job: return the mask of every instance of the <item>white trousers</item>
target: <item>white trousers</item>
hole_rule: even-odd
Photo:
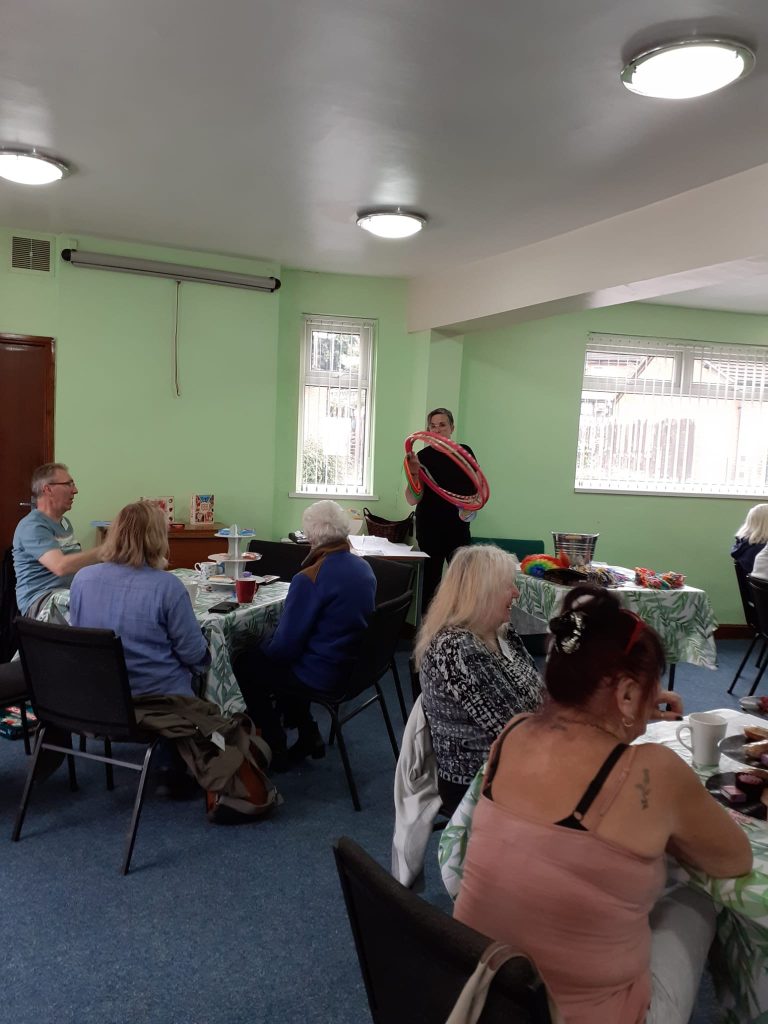
[[[687,1024],[692,1014],[708,952],[715,935],[716,909],[709,897],[682,884],[657,903],[650,916],[652,935],[651,960],[652,998],[645,1024]]]

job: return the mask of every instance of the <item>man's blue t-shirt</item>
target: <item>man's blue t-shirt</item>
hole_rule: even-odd
[[[34,509],[17,524],[13,540],[13,558],[16,577],[16,595],[18,607],[22,613],[26,613],[30,605],[40,596],[57,588],[65,588],[71,585],[74,574],[57,576],[40,563],[39,558],[48,551],[58,549],[65,555],[81,551],[81,546],[74,536],[72,525],[65,516],[59,522],[38,510]]]

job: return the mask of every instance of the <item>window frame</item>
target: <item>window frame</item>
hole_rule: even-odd
[[[638,496],[767,500],[768,494],[768,463],[765,472],[766,479],[762,489],[751,481],[740,491],[738,482],[723,483],[718,489],[710,480],[683,490],[680,479],[666,483],[661,480],[654,481],[646,477],[636,488],[619,486],[613,481],[578,483],[585,478],[579,463],[581,450],[583,402],[601,391],[607,396],[630,395],[646,395],[650,397],[692,399],[721,399],[725,401],[760,402],[768,408],[768,346],[706,342],[696,340],[609,334],[590,332],[584,352],[584,364],[581,382],[574,479],[574,493],[616,494]],[[588,374],[588,353],[601,352],[619,357],[674,358],[671,379],[657,379],[649,387],[649,379],[622,381],[621,386],[606,387],[606,378]],[[708,353],[710,362],[748,362],[752,355],[754,368],[763,367],[762,380],[758,389],[739,383],[694,383],[694,368],[697,360],[707,361]],[[698,485],[703,490],[693,490]],[[733,454],[738,456],[738,447]]]
[[[290,492],[289,497],[379,500],[372,492],[374,468],[373,457],[377,320],[369,318],[315,314],[303,314],[300,347],[298,412],[298,427],[296,453],[295,491]],[[361,367],[358,375],[356,389],[365,388],[366,394],[365,436],[363,450],[363,479],[360,489],[335,489],[325,484],[307,485],[302,478],[305,442],[305,390],[308,386],[330,387],[317,379],[327,371],[314,371],[310,369],[313,332],[319,329],[332,333],[359,333],[361,338]],[[363,361],[362,352],[364,345],[367,349],[367,360]]]

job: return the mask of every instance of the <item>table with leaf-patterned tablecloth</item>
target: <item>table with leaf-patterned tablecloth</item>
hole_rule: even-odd
[[[242,604],[235,610],[225,614],[207,612],[210,606],[235,595],[200,590],[194,605],[194,610],[209,644],[212,661],[201,695],[219,706],[226,714],[245,710],[245,704],[232,668],[232,658],[248,646],[257,645],[274,633],[285,602],[289,583],[277,581],[258,589],[251,604]],[[179,569],[173,572],[182,578],[191,571]]]
[[[289,584],[278,581],[260,588],[255,595],[252,603],[240,605],[236,610],[225,614],[208,612],[210,606],[234,597],[234,589],[216,588],[200,589],[194,604],[194,611],[209,645],[212,661],[200,695],[215,703],[227,714],[244,710],[245,705],[232,668],[232,657],[248,646],[258,644],[274,632],[284,604]],[[39,613],[38,618],[42,621],[54,620],[69,621],[69,589],[54,591]],[[193,570],[179,569],[173,573],[181,579],[196,580],[198,575]]]
[[[750,874],[736,879],[714,879],[668,858],[669,882],[684,882],[711,895],[718,909],[716,941],[711,950],[709,963],[720,1006],[719,1024],[768,1024],[768,823],[738,815],[738,819],[748,836],[753,852],[753,869]],[[479,799],[483,779],[484,767],[477,775],[442,834],[438,854],[442,880],[454,900],[459,892],[475,806]],[[672,748],[690,765],[691,753],[677,739],[678,722],[654,722],[649,725],[646,735],[634,742],[656,742]],[[744,724],[766,725],[766,721],[728,709],[715,712],[728,720],[727,735],[739,733]],[[723,755],[718,768],[694,769],[703,782],[715,772],[739,770],[740,765]]]
[[[707,592],[687,586],[676,590],[656,590],[630,585],[626,585],[612,590],[626,608],[634,612],[657,631],[664,644],[667,660],[671,663],[685,662],[712,669],[718,667],[714,633],[718,625]],[[519,574],[516,581],[520,594],[517,604],[521,610],[546,622],[559,613],[561,605],[570,588],[524,574]]]

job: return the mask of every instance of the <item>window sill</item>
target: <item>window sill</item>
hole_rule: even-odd
[[[337,493],[297,492],[289,492],[289,498],[294,498],[305,499],[312,498],[317,500],[332,499],[353,500],[376,501],[380,500],[378,496],[373,494]]]
[[[574,487],[574,494],[595,494],[643,497],[672,497],[679,498],[741,500],[766,501],[766,494],[741,494],[705,492],[642,490],[635,490],[611,488],[589,487]]]

